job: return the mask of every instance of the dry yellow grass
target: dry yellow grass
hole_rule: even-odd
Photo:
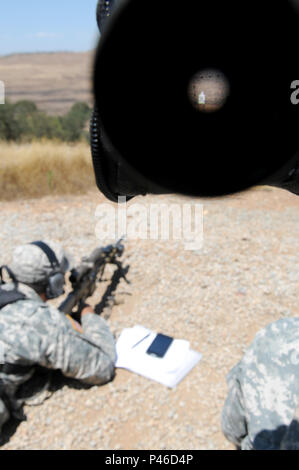
[[[0,141],[0,199],[5,200],[10,200],[22,198],[35,198],[51,194],[82,193],[86,192],[95,184],[89,147],[87,143],[78,143],[73,145],[69,144],[49,141],[43,141],[25,144],[5,143]]]

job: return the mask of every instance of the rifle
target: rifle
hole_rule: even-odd
[[[78,267],[71,270],[70,280],[73,289],[59,306],[58,309],[66,314],[72,315],[73,308],[77,305],[79,310],[87,298],[92,296],[96,289],[96,283],[102,281],[105,268],[107,264],[111,264],[116,265],[120,273],[120,277],[123,277],[128,284],[130,283],[126,277],[126,272],[118,258],[122,256],[124,251],[123,238],[121,238],[117,243],[102,247],[96,248],[89,257],[84,257]]]

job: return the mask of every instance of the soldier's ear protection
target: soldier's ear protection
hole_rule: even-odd
[[[180,1],[128,0],[99,0],[97,15],[101,36],[96,54],[93,79],[96,107],[91,124],[91,144],[94,168],[98,188],[111,200],[116,202],[119,196],[131,196],[149,193],[177,193],[198,197],[209,197],[226,195],[257,185],[273,185],[299,194],[299,66],[296,60],[299,28],[299,12],[294,6],[295,0],[235,2],[189,0],[184,3]],[[190,90],[194,78],[211,70],[217,71],[225,77],[228,85],[228,94],[222,106],[214,112],[207,112],[207,106],[199,106],[190,99]],[[286,25],[283,35],[276,33],[281,30],[281,25]],[[195,86],[197,99],[203,94]]]
[[[58,297],[64,293],[65,274],[62,270],[55,254],[53,250],[45,243],[41,241],[37,241],[30,244],[37,246],[44,252],[48,259],[51,265],[52,270],[50,275],[48,277],[47,282],[46,291],[45,291],[47,299],[53,299]]]

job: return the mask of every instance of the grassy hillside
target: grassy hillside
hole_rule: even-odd
[[[7,56],[0,56],[0,78],[5,84],[6,92],[6,96],[10,101],[15,102],[21,100],[29,100],[33,101],[37,104],[38,108],[51,114],[65,114],[75,102],[82,101],[92,105],[91,81],[94,52],[90,51],[86,52],[39,53],[25,54],[15,54]]]

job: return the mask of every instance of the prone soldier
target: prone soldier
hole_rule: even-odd
[[[17,247],[14,251],[11,264],[0,269],[0,390],[0,437],[3,424],[12,416],[20,418],[24,400],[19,397],[19,391],[33,376],[38,366],[50,370],[60,370],[63,375],[91,385],[102,385],[113,379],[116,355],[114,338],[105,320],[98,316],[89,305],[84,304],[81,309],[81,322],[77,322],[54,307],[47,304],[47,300],[57,298],[64,293],[65,274],[69,268],[69,258],[58,243],[50,242],[35,242]],[[3,275],[6,268],[12,282],[4,283]]]

